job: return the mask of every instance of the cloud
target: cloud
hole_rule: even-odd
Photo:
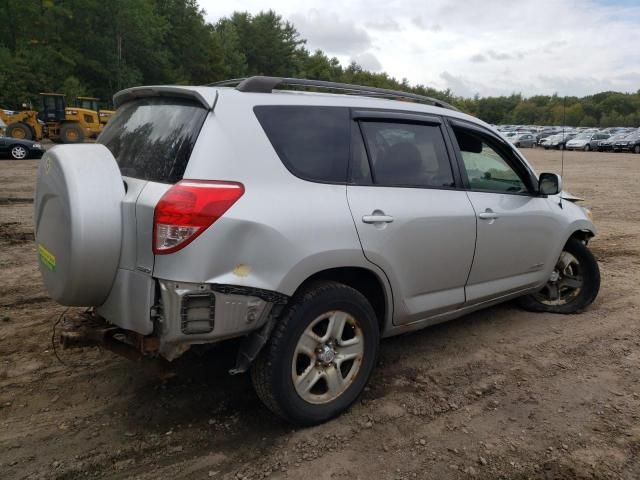
[[[366,52],[359,54],[352,57],[351,60],[355,62],[362,67],[367,70],[378,72],[382,70],[382,66],[380,62],[377,57],[373,54],[369,52]]]
[[[311,50],[321,49],[330,54],[354,54],[367,50],[371,45],[371,38],[366,30],[359,26],[353,21],[337,14],[313,9],[305,14],[293,14],[290,19],[303,38],[307,39],[307,44]]]
[[[421,16],[415,16],[411,18],[411,23],[415,26],[421,30],[427,30],[435,32],[438,32],[442,30],[441,25],[437,24],[426,24]]]
[[[446,71],[445,71],[440,74],[440,78],[445,81],[446,87],[452,90],[456,95],[466,97],[473,97],[478,91],[473,89],[473,87],[464,79],[460,77],[453,75]]]
[[[474,54],[474,55],[470,57],[470,61],[474,63],[480,63],[485,62],[488,60],[487,59],[484,55],[480,54]]]
[[[513,58],[513,56],[507,53],[500,53],[493,50],[489,50],[488,49],[487,54],[491,59],[496,60],[508,60]]]
[[[365,23],[365,27],[369,28],[373,30],[393,32],[398,32],[402,31],[402,27],[400,26],[398,22],[390,18],[374,21],[369,21]]]
[[[640,3],[636,0],[619,0],[623,3],[600,0],[520,0],[514,9],[512,0],[467,0],[463,4],[455,0],[430,0],[426,10],[424,0],[316,0],[312,3],[295,0],[272,0],[268,6],[293,23],[311,51],[320,48],[346,66],[352,58],[378,69],[380,64],[391,76],[441,89],[450,88],[457,95],[472,95],[478,93],[483,96],[521,92],[526,96],[555,93],[573,95],[592,94],[606,89],[633,92],[640,88]],[[207,11],[206,19],[212,23],[238,9],[256,14],[265,9],[263,0],[244,0],[240,2],[222,2],[215,0],[198,0],[199,5]]]

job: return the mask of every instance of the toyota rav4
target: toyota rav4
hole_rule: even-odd
[[[234,373],[250,370],[257,394],[270,410],[295,424],[310,425],[325,421],[344,411],[361,393],[373,371],[380,339],[433,325],[516,297],[524,308],[540,312],[575,313],[587,307],[599,293],[599,267],[586,245],[596,232],[588,211],[562,189],[560,177],[553,173],[536,174],[519,151],[486,124],[440,101],[410,93],[311,80],[256,77],[199,87],[157,86],[126,89],[113,98],[118,110],[95,144],[57,146],[47,152],[39,167],[35,207],[36,242],[41,273],[50,296],[62,305],[93,307],[62,330],[61,339],[68,344],[85,339],[124,346],[141,354],[172,360],[194,346],[240,338]]]

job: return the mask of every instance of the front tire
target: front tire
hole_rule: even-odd
[[[579,313],[591,304],[597,296],[600,288],[600,273],[597,261],[586,245],[578,239],[572,238],[565,245],[552,274],[549,280],[539,292],[522,297],[519,302],[524,309],[536,312],[545,312],[565,314]]]
[[[590,144],[586,144],[584,148],[584,151],[590,151],[591,149]]]
[[[636,145],[633,150],[635,154],[640,154],[640,145]]]
[[[25,140],[32,140],[33,137],[31,129],[29,126],[21,122],[16,123],[12,124],[7,127],[6,132],[7,137],[10,137]]]
[[[379,340],[379,330],[376,316],[369,302],[360,292],[346,285],[334,282],[314,283],[302,292],[294,297],[278,321],[269,341],[252,367],[251,376],[257,395],[270,410],[287,421],[302,426],[309,426],[324,422],[344,412],[357,398],[364,388],[373,370],[378,352]]]

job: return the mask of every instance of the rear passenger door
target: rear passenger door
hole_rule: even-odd
[[[383,112],[353,111],[352,116],[352,152],[350,166],[350,182],[347,188],[348,201],[366,258],[383,269],[390,281],[394,298],[394,324],[410,323],[462,305],[465,301],[464,287],[471,267],[474,252],[476,223],[474,211],[465,192],[458,189],[459,172],[453,168],[449,155],[450,146],[444,136],[441,121],[438,117]]]

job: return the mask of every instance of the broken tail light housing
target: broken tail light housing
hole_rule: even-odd
[[[173,253],[185,247],[222,216],[244,193],[244,186],[237,182],[189,180],[182,180],[170,188],[161,198],[154,210],[153,245],[153,252],[157,255]]]

